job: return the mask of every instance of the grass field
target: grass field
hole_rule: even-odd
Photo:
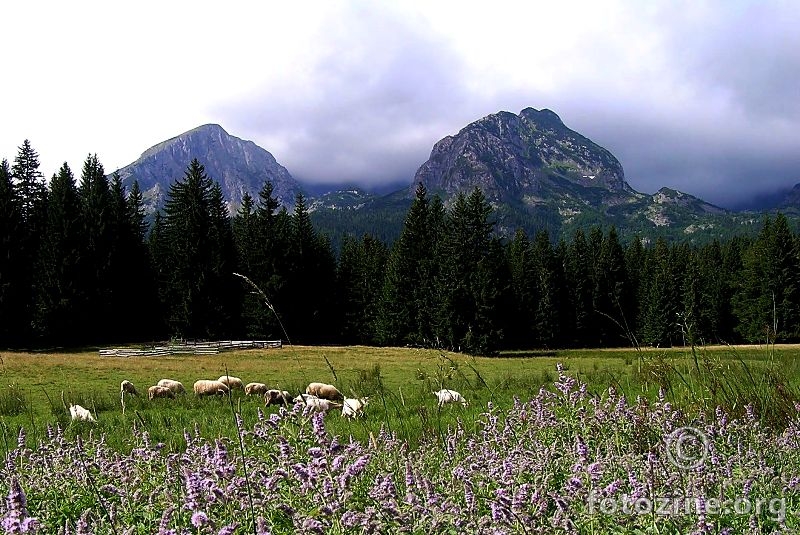
[[[5,462],[0,465],[0,525],[12,533],[157,533],[167,535],[333,533],[577,533],[586,535],[660,533],[796,533],[800,526],[800,443],[798,346],[687,348],[683,349],[512,352],[491,360],[429,350],[353,347],[292,347],[206,356],[111,358],[88,352],[38,354],[0,353],[0,429]],[[229,397],[199,399],[191,393],[174,400],[127,399],[124,414],[119,396],[119,381],[129,379],[143,392],[161,378],[174,378],[189,386],[198,378],[215,378],[226,373],[297,393],[310,381],[332,382],[348,395],[371,397],[364,418],[351,422],[334,412],[324,416],[271,407],[237,392]],[[433,391],[443,387],[460,391],[471,403],[438,409]],[[98,423],[69,422],[65,404],[79,403],[95,413]],[[666,515],[652,511],[665,498],[680,507]]]
[[[490,401],[499,407],[510,407],[515,396],[527,401],[543,387],[552,388],[557,362],[588,386],[589,394],[600,396],[611,387],[631,398],[641,395],[654,400],[662,388],[669,399],[687,410],[713,410],[718,404],[730,412],[740,413],[751,403],[768,423],[780,422],[786,412],[792,412],[800,389],[800,346],[750,346],[664,349],[634,350],[624,349],[510,352],[498,358],[479,358],[433,350],[400,348],[287,346],[281,349],[250,350],[207,356],[136,357],[130,358],[100,357],[96,351],[65,353],[0,353],[0,412],[3,450],[14,446],[21,426],[26,429],[28,441],[34,444],[50,425],[61,424],[69,434],[105,433],[108,444],[122,452],[130,447],[132,434],[147,430],[152,439],[175,451],[185,447],[183,431],[197,428],[203,436],[235,436],[234,412],[240,413],[246,424],[256,420],[259,408],[271,413],[278,409],[263,407],[263,400],[234,393],[233,398],[198,399],[191,393],[177,400],[154,400],[126,397],[125,415],[120,402],[119,384],[124,378],[133,382],[141,393],[162,378],[178,379],[190,390],[194,380],[228,374],[290,391],[294,396],[312,381],[331,382],[349,397],[371,396],[365,418],[351,422],[334,413],[325,420],[331,431],[364,440],[384,426],[414,445],[422,434],[442,434],[460,418],[469,427]],[[458,390],[471,402],[469,407],[452,406],[438,409],[433,391],[443,387]],[[71,425],[64,404],[78,403],[90,409],[98,421],[97,425]]]

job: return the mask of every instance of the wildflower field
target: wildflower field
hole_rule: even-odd
[[[128,359],[99,358],[96,353],[0,355],[3,472],[0,481],[0,524],[6,533],[115,533],[119,534],[292,533],[796,533],[800,524],[800,404],[796,347],[739,348],[632,351],[580,351],[514,354],[492,360],[410,349],[288,347],[280,350],[252,351],[211,356]],[[128,378],[141,390],[167,376],[191,385],[195,379],[214,378],[226,373],[295,392],[312,380],[335,383],[346,395],[371,396],[364,418],[350,422],[335,414],[307,414],[298,407],[264,407],[262,400],[235,393],[226,398],[196,399],[191,393],[174,401],[126,398],[123,414],[118,382]],[[459,390],[471,403],[438,408],[431,392],[442,387]],[[69,422],[64,403],[89,407],[98,423]]]

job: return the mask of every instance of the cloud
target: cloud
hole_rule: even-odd
[[[409,183],[436,141],[489,114],[504,110],[516,113],[527,107],[552,109],[570,126],[618,156],[633,187],[649,193],[667,185],[721,204],[800,181],[800,53],[800,6],[781,0],[695,0],[521,2],[504,0],[475,4],[454,1],[377,3],[359,0],[281,4],[232,0],[227,4],[198,1],[189,9],[148,0],[129,9],[98,9],[34,0],[9,6],[10,31],[0,34],[0,44],[25,48],[25,54],[10,55],[7,71],[28,73],[14,78],[0,107],[6,125],[0,137],[1,155],[13,159],[15,149],[27,136],[41,155],[46,176],[55,171],[65,158],[77,170],[88,153],[96,152],[109,170],[126,165],[153,144],[207,122],[218,122],[234,135],[254,141],[271,152],[298,179],[315,182]],[[54,16],[43,18],[34,15],[46,11]],[[114,28],[107,35],[97,28]]]
[[[289,77],[276,76],[238,103],[224,105],[220,111],[232,125],[231,130],[244,133],[269,150],[298,178],[315,182],[383,182],[401,180],[411,181],[418,166],[427,158],[434,142],[449,133],[454,123],[463,126],[475,119],[475,96],[468,92],[465,78],[469,71],[464,59],[423,20],[388,10],[361,6],[356,14],[349,9],[329,19],[317,37],[315,53],[305,58]]]

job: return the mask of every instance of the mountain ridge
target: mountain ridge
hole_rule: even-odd
[[[553,110],[527,107],[518,114],[502,111],[482,117],[434,143],[429,158],[418,167],[411,183],[392,193],[376,194],[354,186],[306,197],[309,210],[330,234],[362,234],[366,232],[388,237],[396,236],[418,183],[424,184],[431,195],[439,194],[448,205],[458,193],[468,194],[478,186],[495,209],[498,233],[506,236],[521,228],[530,234],[543,227],[554,237],[591,225],[615,225],[621,234],[671,237],[677,239],[713,239],[749,226],[755,213],[728,210],[681,191],[665,187],[652,194],[638,192],[626,182],[623,166],[609,150],[568,127]],[[266,180],[271,180],[280,203],[291,209],[296,195],[306,190],[265,148],[228,134],[220,124],[205,124],[149,147],[136,161],[118,171],[127,185],[138,179],[150,211],[160,206],[172,181],[182,177],[191,158],[196,157],[205,167],[207,173],[221,184],[232,214],[246,192],[255,198]],[[319,192],[325,188],[319,184],[307,186]],[[796,201],[800,206],[800,187],[796,187]],[[387,230],[380,225],[398,226]]]

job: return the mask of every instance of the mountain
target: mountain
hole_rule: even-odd
[[[275,197],[283,204],[291,208],[297,193],[301,191],[301,187],[284,167],[279,164],[271,154],[251,141],[246,141],[229,134],[218,124],[206,124],[149,148],[134,162],[117,171],[128,188],[137,179],[148,210],[153,211],[162,204],[171,184],[177,179],[182,179],[191,160],[195,157],[204,166],[207,174],[221,185],[229,207],[233,212],[239,206],[245,192],[258,200],[258,193],[268,179],[273,182]]]
[[[312,197],[307,201],[314,223],[337,245],[345,234],[359,236],[368,233],[390,243],[398,236],[418,183],[423,183],[431,195],[440,195],[447,205],[458,195],[480,187],[493,207],[497,233],[509,237],[520,227],[531,235],[545,228],[553,239],[570,235],[578,228],[614,225],[623,237],[637,235],[653,240],[658,237],[699,242],[753,232],[762,216],[757,212],[730,212],[685,193],[664,187],[652,195],[635,191],[626,181],[622,164],[605,148],[567,127],[553,110],[526,108],[518,114],[503,111],[483,117],[435,143],[428,160],[420,166],[410,184],[397,191],[383,195],[351,186]],[[269,152],[248,141],[229,135],[220,125],[204,125],[147,149],[138,160],[118,171],[127,187],[137,179],[150,211],[161,205],[172,182],[183,177],[191,158],[198,158],[210,176],[221,184],[230,209],[234,212],[246,191],[255,198],[266,180],[272,180],[276,197],[291,210],[296,194],[306,189],[322,192],[324,186],[301,187]],[[800,215],[800,184],[783,200],[782,209],[796,216]]]
[[[529,232],[545,227],[553,236],[571,232],[578,227],[613,224],[623,233],[673,237],[700,235],[721,236],[737,223],[730,212],[685,193],[665,187],[651,195],[635,191],[626,181],[622,165],[607,149],[567,127],[553,110],[526,108],[517,115],[503,111],[489,115],[466,126],[454,135],[445,137],[434,145],[429,159],[421,165],[407,191],[412,192],[418,183],[424,184],[429,192],[441,195],[446,203],[459,193],[467,194],[476,187],[482,190],[495,209],[501,234],[510,234],[520,226]]]
[[[500,203],[521,203],[528,206],[548,204],[556,198],[571,198],[589,200],[591,204],[616,204],[627,201],[636,194],[625,180],[621,164],[610,152],[564,125],[558,115],[551,111],[527,108],[517,115],[507,112],[493,114],[471,123],[454,136],[447,136],[435,144],[428,161],[422,164],[415,176],[413,189],[416,183],[423,183],[430,192],[442,194],[447,198],[458,192],[467,192],[478,186],[490,200]]]

